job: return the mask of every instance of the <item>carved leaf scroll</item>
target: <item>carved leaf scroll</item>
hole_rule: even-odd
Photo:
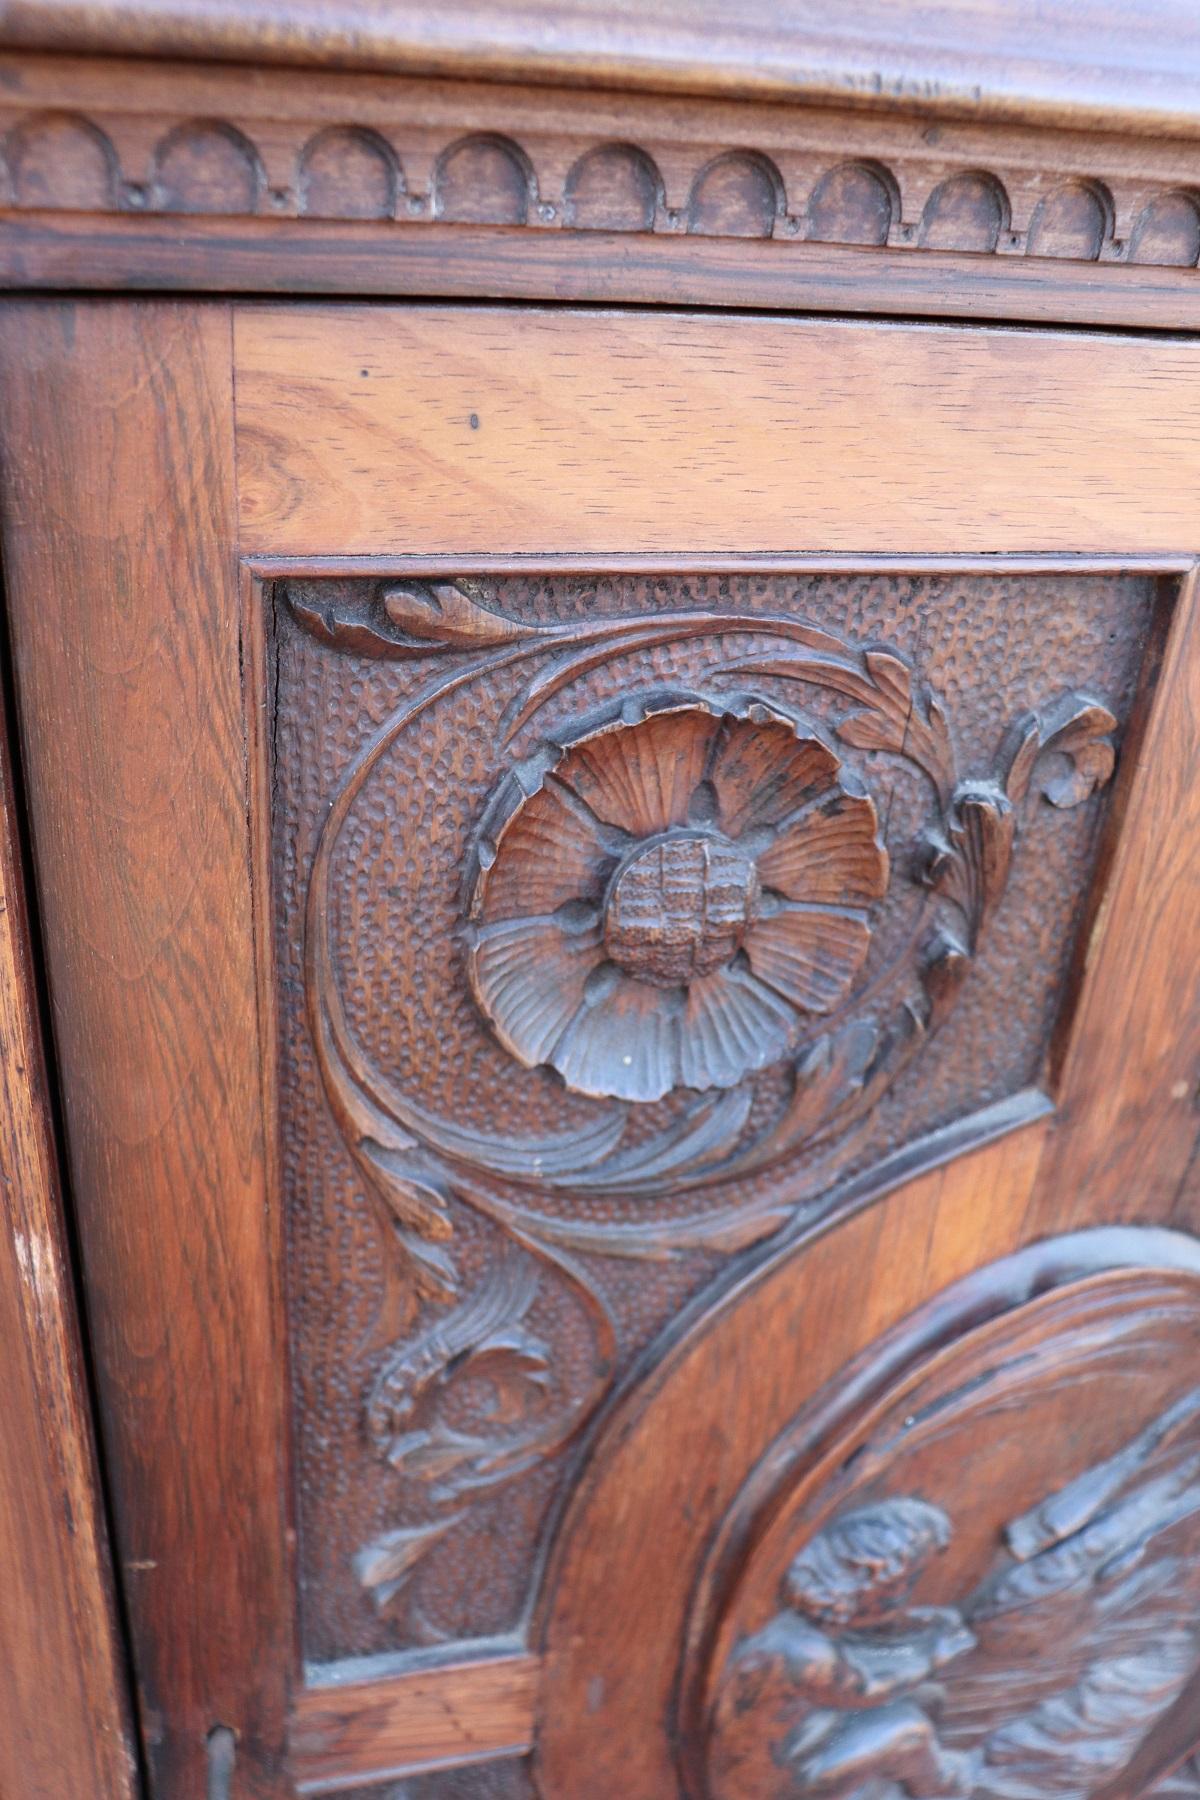
[[[432,1518],[369,1544],[355,1566],[378,1604],[393,1601],[470,1494],[500,1484],[568,1442],[605,1394],[616,1356],[609,1306],[581,1256],[662,1256],[691,1246],[728,1254],[779,1228],[790,1208],[768,1185],[732,1187],[799,1153],[832,1153],[928,1043],[958,995],[1007,879],[1033,789],[1059,808],[1081,803],[1112,774],[1114,716],[1089,696],[1071,693],[1014,722],[987,776],[960,777],[947,712],[907,660],[884,646],[855,644],[790,613],[682,610],[534,623],[505,613],[477,582],[344,584],[290,596],[295,621],[331,650],[398,662],[438,655],[443,668],[395,709],[348,770],[329,808],[313,864],[306,925],[306,979],[313,1038],[331,1107],[361,1175],[380,1204],[409,1275],[412,1304],[450,1308],[385,1355],[366,1408],[367,1431],[380,1456],[423,1493]],[[466,859],[463,947],[474,1000],[516,1067],[552,1069],[593,1111],[557,1135],[504,1136],[431,1111],[366,1060],[348,1024],[331,943],[331,886],[340,836],[368,780],[429,709],[484,675],[512,688],[500,728],[509,764],[483,808]],[[611,659],[704,639],[717,649],[731,637],[737,647],[702,692],[636,688],[613,707],[571,719],[570,689]],[[906,762],[931,795],[924,866],[890,871],[876,800],[846,757]],[[558,1385],[530,1314],[543,1281],[580,1308],[594,1350],[586,1383]],[[512,1243],[515,1260],[464,1295],[454,1244],[458,1208],[470,1208]],[[878,912],[915,880],[917,922],[905,951],[867,985],[862,980]],[[556,1198],[611,1193],[648,1202],[645,1222],[619,1222]],[[463,1424],[462,1397],[476,1385],[491,1393],[486,1417]],[[677,1101],[649,1130],[633,1128],[638,1108]],[[697,1205],[655,1217],[658,1200],[693,1194]],[[814,693],[835,705],[820,726],[803,709]],[[779,1074],[767,1105],[755,1082],[772,1068]]]

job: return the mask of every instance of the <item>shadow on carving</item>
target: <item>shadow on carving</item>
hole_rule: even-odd
[[[301,209],[308,216],[333,219],[388,219],[395,215],[397,195],[404,187],[397,159],[389,144],[375,132],[359,128],[333,127],[312,139],[305,147],[300,159],[299,190]]]
[[[521,149],[508,138],[492,135],[475,135],[460,140],[442,153],[435,168],[432,186],[433,216],[451,222],[525,225],[537,191],[532,168]]]
[[[922,247],[934,250],[986,253],[995,251],[1002,232],[1008,229],[1010,212],[1007,195],[1001,183],[987,172],[973,171],[951,177],[937,187],[926,203],[919,229],[919,242]]]
[[[110,210],[118,205],[119,173],[115,151],[107,136],[88,120],[73,114],[34,115],[9,132],[5,145],[13,202],[23,208]]]
[[[242,133],[221,121],[194,121],[177,127],[160,142],[154,159],[154,204],[163,211],[193,214],[253,214],[258,211],[265,184],[264,173],[256,149]]]
[[[1187,267],[1194,266],[1200,258],[1200,195],[1181,190],[1158,196],[1149,202],[1139,216],[1130,239],[1129,260],[1135,263]]]
[[[1112,234],[1113,204],[1109,192],[1098,183],[1072,181],[1062,185],[1039,201],[1029,228],[1027,250],[1029,254],[1043,257],[1095,261]]]
[[[814,241],[881,246],[886,245],[893,222],[900,218],[900,199],[894,180],[881,165],[847,161],[823,175],[813,190],[807,210],[807,236]]]
[[[786,202],[783,182],[775,164],[758,153],[735,151],[716,158],[698,173],[692,184],[687,206],[688,231],[704,235],[765,238],[773,235],[777,220],[783,216]]]
[[[662,192],[662,180],[651,158],[631,144],[609,144],[587,151],[571,168],[564,188],[564,224],[577,229],[642,232],[654,230]]]

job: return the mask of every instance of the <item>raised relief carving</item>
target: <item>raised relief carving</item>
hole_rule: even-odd
[[[655,1101],[675,1088],[727,1088],[786,1053],[804,1016],[829,1014],[849,990],[864,961],[870,932],[869,907],[887,891],[887,856],[877,841],[877,812],[832,748],[762,700],[709,701],[655,693],[592,723],[548,762],[530,792],[530,770],[509,776],[484,817],[476,845],[468,968],[481,1008],[508,1049],[526,1065],[549,1064],[577,1093],[635,1101]]]
[[[82,113],[69,78],[52,108],[10,93],[0,111],[10,204],[22,208],[382,221],[775,239],[802,257],[804,243],[871,246],[898,255],[928,251],[1194,267],[1200,252],[1200,210],[1187,157],[1157,146],[1152,169],[1133,169],[1120,141],[1089,146],[1095,165],[1085,172],[1063,168],[1059,146],[1043,139],[1012,161],[1011,142],[974,131],[956,144],[953,126],[934,127],[904,143],[863,115],[783,110],[778,132],[761,109],[726,108],[732,139],[713,140],[711,113],[678,100],[669,111],[627,100],[618,119],[604,99],[573,93],[567,132],[560,100],[498,90],[490,106],[477,88],[396,84],[389,99],[376,82],[362,82],[362,106],[330,120],[324,93],[305,116],[306,77],[293,75],[286,107],[233,72],[207,77],[201,102],[207,110],[223,82],[226,110],[196,118],[191,109],[200,96],[184,74],[156,82],[132,112]],[[845,143],[844,157],[831,156],[829,143]],[[632,134],[614,143],[613,127]]]
[[[568,1442],[605,1394],[618,1359],[614,1313],[588,1259],[728,1253],[769,1234],[795,1214],[796,1199],[760,1173],[804,1156],[803,1195],[822,1194],[854,1134],[949,1014],[1009,879],[1020,821],[1036,797],[1071,808],[1108,781],[1115,716],[1090,695],[1070,691],[1015,719],[995,750],[990,777],[960,775],[950,717],[908,659],[878,644],[861,645],[786,611],[690,608],[539,621],[506,612],[490,589],[463,583],[384,583],[297,590],[291,614],[321,645],[372,660],[443,664],[394,708],[346,770],[328,808],[312,863],[305,933],[305,977],[313,1042],[334,1118],[405,1262],[412,1300],[451,1309],[387,1350],[367,1403],[367,1431],[382,1458],[422,1487],[431,1517],[370,1539],[356,1559],[358,1576],[380,1606],[395,1601],[421,1557],[462,1515],[468,1499],[515,1477]],[[546,1082],[534,1129],[478,1126],[430,1104],[367,1057],[352,1025],[333,937],[342,836],[368,793],[436,707],[475,684],[500,682],[507,692],[499,738],[502,772],[461,848],[460,976],[518,1080]],[[701,650],[709,672],[697,687],[635,687],[605,706],[572,712],[572,694],[621,658]],[[920,825],[899,867],[890,868],[874,781],[889,763],[904,768]],[[547,1308],[567,1309],[589,1350],[564,1367],[537,1322]],[[489,1272],[464,1278],[458,1243],[463,1209],[495,1238]],[[871,962],[880,930],[888,951]]]
[[[986,1795],[1002,1800],[1080,1800],[1106,1791],[1137,1754],[1153,1760],[1155,1730],[1200,1671],[1200,1390],[1186,1384],[1200,1329],[1197,1282],[1126,1272],[1027,1305],[1002,1327],[977,1331],[876,1409],[865,1429],[839,1444],[851,1460],[835,1471],[832,1453],[820,1459],[829,1486],[781,1500],[730,1600],[707,1685],[705,1790],[713,1800],[871,1800]],[[1151,1356],[1174,1356],[1175,1368],[1148,1374]],[[787,1557],[771,1596],[768,1570]]]

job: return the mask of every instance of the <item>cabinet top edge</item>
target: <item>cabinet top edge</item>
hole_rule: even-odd
[[[413,0],[177,0],[11,0],[0,8],[0,48],[72,54],[132,56],[496,80],[775,101],[809,101],[1009,122],[1187,136],[1200,134],[1200,15],[1188,0],[1158,0],[1150,18],[1138,0],[1085,0],[1049,10],[1035,0],[933,0],[916,8],[889,0],[863,0],[852,21],[832,18],[818,0],[796,0],[782,18],[774,0],[745,0],[733,11],[716,0],[455,0],[433,9]]]

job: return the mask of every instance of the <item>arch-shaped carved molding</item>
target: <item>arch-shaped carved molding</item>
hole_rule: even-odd
[[[772,160],[756,152],[730,151],[710,161],[694,178],[687,204],[688,231],[703,235],[746,237],[770,237],[785,209],[786,199],[783,179]]]
[[[1091,261],[1098,259],[1105,244],[1111,238],[1114,212],[1112,196],[1102,183],[1072,180],[1057,187],[1039,202],[1029,228],[1027,248],[1029,254],[1043,257]]]
[[[265,185],[263,168],[255,147],[238,129],[220,120],[196,120],[180,125],[160,141],[155,154],[153,191],[157,206],[164,211],[196,214],[257,213]]]
[[[611,143],[588,150],[573,164],[564,186],[564,223],[578,229],[643,232],[653,230],[662,194],[662,179],[652,158],[632,144]]]
[[[893,223],[900,218],[900,197],[894,180],[881,164],[849,160],[826,172],[815,185],[807,208],[807,236],[814,241],[881,246],[887,243]]]
[[[509,138],[494,134],[470,134],[451,145],[439,156],[434,172],[431,192],[434,217],[450,222],[525,225],[536,198],[536,187],[532,166],[519,146]]]
[[[930,196],[923,211],[919,232],[921,247],[937,250],[982,253],[994,252],[1010,221],[1010,205],[1004,185],[987,171],[973,170],[951,176],[941,183]]]
[[[403,189],[402,172],[392,147],[376,132],[360,127],[331,127],[311,138],[302,151],[299,168],[299,192],[301,209],[306,215],[319,218],[384,219],[394,216],[397,196]]]
[[[82,210],[106,210],[118,205],[119,173],[116,155],[108,136],[91,121],[79,115],[56,112],[35,115],[21,122],[8,134],[5,149],[13,200],[18,207]]]
[[[574,95],[569,129],[534,101],[509,132],[501,110],[490,108],[484,125],[466,99],[457,124],[441,90],[433,116],[392,101],[364,80],[361,109],[349,98],[343,119],[303,110],[303,79],[286,117],[277,116],[242,71],[207,73],[203,90],[182,70],[156,73],[152,89],[130,74],[131,105],[81,114],[68,81],[60,105],[42,80],[37,101],[15,90],[0,96],[0,121],[15,173],[6,184],[8,203],[26,209],[161,212],[319,218],[664,233],[773,238],[802,258],[806,243],[1053,259],[1193,266],[1200,258],[1194,173],[1183,155],[1157,154],[1152,177],[1133,164],[1119,140],[1097,145],[1093,169],[1064,171],[1048,138],[1043,157],[1010,162],[1004,135],[978,145],[979,164],[949,173],[937,126],[906,143],[882,142],[868,120],[841,117],[841,155],[831,156],[828,122],[810,134],[791,114],[777,131],[772,109],[743,110],[738,148],[711,139],[712,121],[683,101],[666,113],[631,103],[614,138],[612,113],[602,96]],[[159,145],[148,170],[134,146],[144,130]],[[689,197],[677,208],[666,204],[665,168],[673,190]],[[1136,222],[1118,241],[1116,219]],[[212,113],[221,84],[229,90]]]
[[[1155,197],[1144,207],[1135,224],[1130,241],[1129,257],[1131,262],[1170,266],[1193,267],[1200,258],[1200,194],[1190,190],[1180,189]]]

